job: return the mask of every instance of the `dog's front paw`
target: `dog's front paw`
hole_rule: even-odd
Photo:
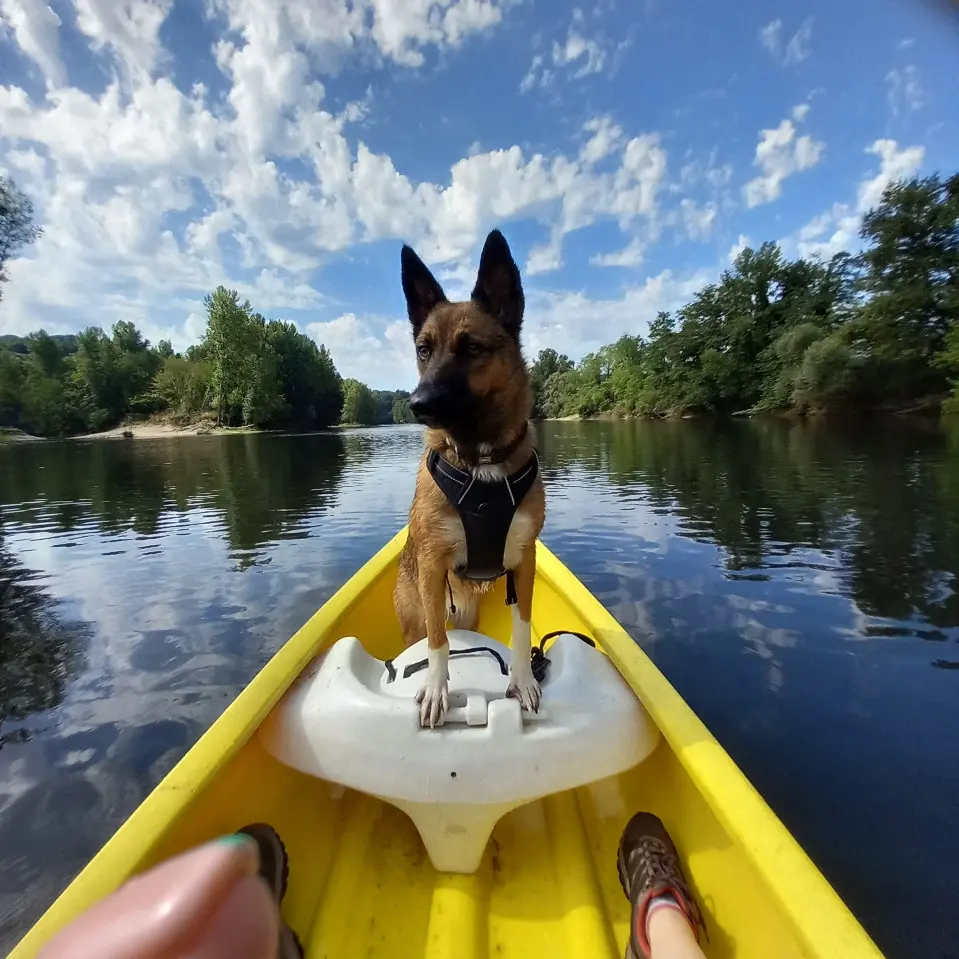
[[[418,692],[415,700],[420,706],[420,722],[422,727],[429,726],[431,729],[444,724],[449,705],[448,685],[449,681],[448,663],[449,649],[448,644],[438,649],[429,649],[427,674],[424,686]]]
[[[534,677],[529,662],[521,666],[512,665],[510,671],[510,684],[507,691],[507,697],[519,699],[523,709],[534,713],[538,712],[542,697],[540,685]]]
[[[445,717],[449,707],[448,686],[448,680],[444,679],[436,685],[427,684],[418,691],[415,701],[420,704],[420,722],[423,727],[428,726],[432,728],[443,725],[445,721]]]

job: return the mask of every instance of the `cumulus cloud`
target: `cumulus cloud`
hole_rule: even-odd
[[[880,202],[883,191],[892,182],[915,174],[923,163],[925,152],[923,146],[900,147],[896,141],[889,139],[877,139],[865,151],[878,157],[880,162],[878,171],[867,174],[858,184],[855,204],[837,203],[805,224],[797,233],[796,246],[801,256],[817,255],[827,258],[838,252],[855,247],[863,216]]]
[[[900,69],[890,70],[886,77],[888,88],[888,102],[893,116],[897,117],[906,110],[918,110],[923,105],[924,99],[923,91],[916,66],[908,65]]]
[[[785,66],[801,63],[809,57],[811,51],[810,46],[812,31],[812,18],[808,18],[787,40],[784,35],[783,24],[780,19],[775,19],[761,28],[759,32],[760,43],[766,51]]]
[[[619,267],[630,268],[638,266],[643,262],[647,245],[639,238],[634,238],[628,245],[620,250],[610,253],[593,255],[590,259],[591,264],[603,267]]]
[[[604,299],[595,299],[580,291],[531,291],[527,304],[524,339],[528,355],[532,356],[547,347],[561,345],[563,351],[576,360],[627,332],[644,335],[660,310],[673,311],[688,302],[698,289],[715,277],[711,271],[699,271],[680,276],[670,270],[666,270],[640,283],[626,287],[621,295]]]
[[[109,66],[104,87],[91,91],[68,85],[57,44],[59,20],[40,0],[0,0],[9,37],[43,70],[48,85],[45,97],[34,99],[18,85],[0,86],[0,143],[4,166],[34,198],[45,233],[12,267],[1,319],[5,330],[27,332],[41,319],[50,331],[132,319],[152,338],[168,338],[182,350],[204,330],[202,295],[221,282],[237,289],[267,315],[301,313],[300,322],[331,348],[341,370],[386,384],[409,381],[410,361],[406,322],[337,304],[317,293],[316,274],[332,258],[375,241],[410,241],[454,294],[473,285],[477,247],[490,227],[522,219],[539,224],[544,233],[530,251],[524,269],[531,277],[561,268],[565,236],[603,221],[622,233],[626,248],[593,261],[599,265],[635,266],[665,227],[701,239],[714,229],[716,206],[668,194],[668,157],[659,133],[629,131],[606,114],[585,121],[568,143],[543,153],[508,144],[491,150],[477,145],[432,180],[417,180],[392,157],[363,141],[358,124],[375,104],[370,99],[332,107],[323,80],[363,46],[402,68],[418,66],[430,48],[453,48],[468,36],[495,27],[506,0],[419,0],[406,4],[377,0],[312,5],[283,0],[210,0],[210,21],[222,27],[211,63],[224,82],[215,95],[203,84],[181,90],[170,75],[163,28],[173,0],[77,0],[77,27],[83,39]],[[604,54],[583,38],[582,18],[548,55],[551,67],[571,75],[596,68]],[[626,318],[636,304],[670,299],[684,281],[663,274],[619,300],[599,301],[598,311]],[[596,333],[578,322],[585,294],[570,293],[550,304],[580,338]],[[530,336],[543,339],[552,320],[531,288]],[[729,183],[728,170],[703,173]]]
[[[128,74],[151,74],[162,52],[158,32],[173,5],[173,0],[75,0],[77,28],[89,37],[91,45],[95,50],[109,50]]]
[[[60,56],[59,39],[60,18],[50,5],[40,0],[0,0],[0,32],[4,27],[11,32],[17,44],[25,55],[35,62],[40,69],[48,86],[57,87],[62,86],[66,79],[65,69]]]
[[[351,311],[330,321],[307,324],[306,331],[317,343],[325,345],[332,355],[335,365],[342,376],[357,378],[374,388],[394,389],[401,388],[412,388],[416,380],[415,358],[409,324],[406,320],[374,316],[359,316]]]
[[[810,168],[818,163],[825,145],[808,135],[797,136],[796,124],[790,119],[784,119],[776,128],[761,130],[753,164],[762,171],[761,175],[747,182],[743,189],[743,195],[748,209],[780,198],[784,180],[796,173]],[[795,109],[792,115],[799,119],[809,111],[800,111],[801,117],[797,117]]]
[[[562,251],[562,235],[558,231],[554,231],[548,242],[534,247],[530,252],[525,268],[526,274],[532,276],[554,271],[560,269],[563,264]]]

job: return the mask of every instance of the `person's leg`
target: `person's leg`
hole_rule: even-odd
[[[652,959],[705,959],[689,921],[678,908],[659,908],[647,915],[646,928]]]
[[[705,959],[698,945],[699,928],[705,928],[701,912],[686,882],[675,847],[660,820],[650,813],[641,812],[634,815],[625,828],[620,841],[618,856],[618,868],[621,884],[632,906],[627,959]]]

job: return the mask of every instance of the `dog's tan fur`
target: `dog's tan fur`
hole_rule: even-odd
[[[409,537],[400,559],[393,602],[407,646],[427,636],[430,651],[448,650],[447,631],[449,588],[457,611],[453,625],[475,629],[480,599],[493,583],[463,580],[452,571],[466,560],[466,541],[460,516],[433,480],[426,466],[430,450],[437,450],[453,465],[469,472],[472,463],[459,455],[456,439],[442,428],[427,429],[426,448],[419,466],[409,521]],[[441,302],[432,308],[415,334],[416,344],[429,343],[432,359],[441,363],[444,354],[455,354],[463,336],[483,346],[483,352],[470,360],[466,375],[470,395],[477,399],[488,448],[506,448],[522,431],[532,413],[532,392],[519,340],[479,303],[474,300],[463,302]],[[537,476],[535,483],[519,505],[508,531],[503,565],[513,571],[518,605],[514,608],[513,662],[510,693],[519,697],[526,708],[538,709],[539,690],[529,670],[529,630],[535,574],[535,545],[545,520],[545,494],[541,476]],[[536,440],[531,422],[524,438],[502,464],[473,467],[473,473],[484,480],[505,477],[529,461]],[[423,713],[420,720],[442,721],[446,707],[445,686],[442,702],[430,717]],[[428,363],[423,359],[417,360],[421,379]]]

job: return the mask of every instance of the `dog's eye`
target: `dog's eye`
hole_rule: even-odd
[[[471,339],[464,339],[459,342],[458,347],[459,352],[474,357],[480,355],[483,351],[483,345]]]
[[[418,344],[416,351],[418,358],[422,360],[428,360],[432,352],[430,344]]]

